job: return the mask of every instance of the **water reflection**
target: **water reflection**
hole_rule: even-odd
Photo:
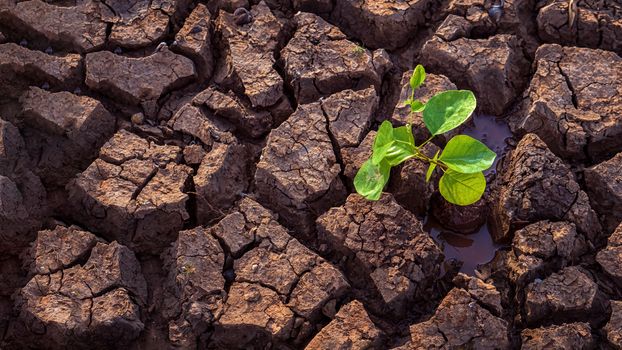
[[[439,223],[430,216],[425,221],[424,228],[435,240],[438,244],[442,246],[445,255],[445,259],[449,259],[453,258],[464,263],[459,271],[474,276],[474,272],[478,265],[487,263],[492,260],[496,251],[503,245],[495,244],[492,239],[486,224],[481,227],[477,232],[466,235],[450,231],[446,229]]]

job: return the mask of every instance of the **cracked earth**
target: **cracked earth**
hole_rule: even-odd
[[[509,349],[621,349],[622,341],[622,3],[618,0],[505,0],[501,11],[488,0],[0,0],[0,349]],[[454,207],[439,196],[436,178],[425,183],[426,165],[413,158],[395,170],[381,200],[369,203],[354,192],[353,177],[369,154],[378,125],[386,119],[397,125],[411,124],[418,144],[430,137],[420,116],[410,114],[401,102],[412,94],[408,82],[416,64],[424,64],[429,76],[414,96],[424,101],[446,89],[471,89],[479,99],[476,114],[464,127],[427,145],[422,151],[432,156],[454,133],[472,134],[500,154],[495,167],[486,173],[489,185],[483,199],[469,207]]]

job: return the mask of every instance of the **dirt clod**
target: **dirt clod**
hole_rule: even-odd
[[[429,235],[423,231],[421,224],[415,216],[398,205],[390,194],[386,194],[377,202],[371,202],[356,194],[351,194],[343,206],[331,209],[317,220],[318,232],[321,240],[326,243],[329,249],[339,253],[346,258],[346,268],[352,281],[360,287],[367,288],[371,282],[382,299],[374,301],[373,306],[377,310],[385,309],[396,314],[403,314],[405,305],[415,298],[422,298],[439,268],[438,264],[443,258],[442,252]]]
[[[497,199],[493,203],[490,217],[492,221],[493,236],[498,242],[511,239],[513,231],[531,223],[542,220],[565,220],[575,224],[579,232],[583,233],[592,241],[600,240],[601,227],[595,212],[591,208],[587,194],[581,189],[569,167],[559,158],[554,155],[540,138],[534,134],[528,134],[523,137],[509,157],[509,163],[506,169],[501,175],[494,195]]]
[[[345,188],[339,176],[341,168],[338,163],[328,130],[328,125],[320,104],[316,103],[300,105],[295,113],[286,121],[270,133],[255,174],[255,184],[262,203],[279,213],[284,221],[304,234],[310,233],[315,218],[332,206],[337,204],[346,197]]]
[[[350,348],[365,349],[374,348],[380,346],[380,336],[381,332],[370,319],[363,305],[358,301],[354,300],[341,308],[332,322],[322,329],[304,349],[309,350],[332,349],[346,347]]]
[[[86,83],[88,87],[128,104],[135,105],[142,103],[156,100],[164,93],[174,88],[182,86],[193,80],[197,74],[193,62],[185,57],[173,53],[165,46],[149,56],[142,58],[133,58],[117,55],[107,51],[102,51],[88,54],[85,59],[86,73]],[[134,79],[140,75],[141,79]]]
[[[606,319],[609,302],[602,293],[592,278],[578,267],[572,266],[555,273],[543,280],[536,280],[526,287],[525,311],[526,321],[530,324],[536,324],[547,319],[553,319],[556,323],[589,320],[594,327]]]
[[[510,124],[514,132],[523,133],[529,132],[538,134],[555,154],[567,159],[599,161],[618,150],[622,145],[622,140],[619,136],[622,132],[619,120],[622,109],[621,90],[622,58],[611,52],[573,47],[564,47],[557,45],[542,45],[536,53],[535,62],[536,70],[523,102],[523,107]],[[589,70],[585,65],[589,61]]]
[[[585,323],[569,323],[557,326],[543,327],[535,329],[524,329],[521,334],[523,344],[521,349],[527,349],[531,350],[540,349],[589,349],[593,348],[594,344],[589,324]]]
[[[13,339],[18,343],[33,342],[43,349],[51,349],[67,347],[83,348],[91,346],[102,348],[115,344],[129,344],[138,337],[144,326],[140,316],[140,311],[147,299],[147,286],[139,265],[133,252],[126,247],[115,242],[107,244],[101,242],[95,243],[91,233],[58,227],[54,230],[42,232],[36,242],[34,250],[35,254],[31,263],[33,277],[20,291],[17,297],[18,318],[14,326],[9,331],[8,338]],[[40,250],[46,242],[56,244],[45,249],[57,248],[61,257],[61,261]],[[90,252],[90,256],[83,265],[77,261]]]
[[[357,90],[365,87],[374,86],[377,90],[380,86],[380,77],[374,65],[372,53],[366,49],[358,46],[352,42],[347,40],[345,35],[336,27],[331,25],[321,18],[315,15],[307,13],[297,13],[294,18],[297,28],[293,37],[281,52],[281,58],[288,81],[292,86],[298,103],[307,103],[315,101],[324,96],[347,89]]]
[[[186,207],[188,196],[184,191],[192,169],[179,163],[182,151],[176,146],[160,146],[123,130],[116,133],[101,149],[100,156],[90,166],[67,185],[69,199],[73,206],[71,215],[85,226],[104,234],[106,238],[116,240],[141,251],[157,251],[170,243],[189,217]]]

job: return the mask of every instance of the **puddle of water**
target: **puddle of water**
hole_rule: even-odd
[[[486,223],[474,233],[466,235],[454,232],[445,228],[429,214],[423,227],[443,248],[446,259],[455,259],[464,263],[459,271],[472,276],[478,265],[490,262],[494,257],[497,250],[504,247],[493,242]],[[507,141],[512,135],[509,127],[503,119],[488,115],[476,114],[460,132],[481,141],[498,155],[493,166],[486,171],[485,175],[494,174],[499,160],[505,155],[510,148]]]
[[[459,271],[469,275],[474,275],[474,272],[478,265],[487,263],[493,259],[496,251],[503,246],[494,243],[492,239],[486,224],[481,227],[477,232],[466,235],[454,232],[443,228],[441,224],[429,216],[424,224],[424,228],[443,248],[446,260],[453,258],[464,263]]]
[[[512,137],[512,134],[509,127],[505,121],[500,118],[492,116],[480,114],[475,114],[472,117],[470,122],[463,128],[461,133],[472,137],[484,143],[498,155],[492,167],[485,171],[485,175],[495,172],[497,164],[504,154],[508,151],[509,147],[506,140]]]

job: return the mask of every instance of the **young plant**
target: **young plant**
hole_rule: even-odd
[[[423,113],[424,123],[432,136],[420,145],[416,146],[410,125],[394,128],[390,122],[386,121],[381,124],[373,144],[372,155],[360,168],[354,180],[355,188],[359,194],[370,200],[378,200],[389,179],[391,168],[413,158],[429,163],[426,179],[428,182],[437,168],[444,173],[439,181],[439,191],[448,202],[463,206],[473,204],[481,198],[485,190],[486,182],[483,171],[491,167],[497,155],[481,142],[467,135],[458,135],[449,140],[443,150],[438,152],[431,158],[422,153],[422,148],[435,137],[455,129],[466,121],[476,109],[476,99],[473,93],[467,90],[451,90],[442,92],[434,96],[426,103],[414,99],[414,91],[424,83],[426,77],[424,68],[418,64],[410,80],[411,96],[405,103],[411,108],[412,113]]]

